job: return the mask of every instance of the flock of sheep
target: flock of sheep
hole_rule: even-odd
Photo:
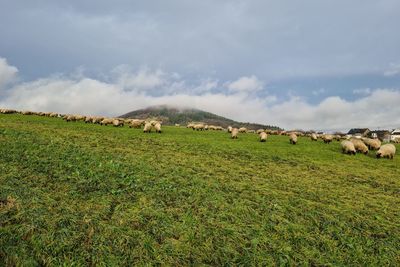
[[[260,142],[266,142],[269,135],[287,135],[289,138],[289,142],[294,145],[298,143],[298,136],[303,136],[308,137],[313,141],[320,139],[327,144],[335,140],[337,141],[341,141],[342,152],[346,154],[354,155],[358,152],[364,154],[368,154],[369,150],[377,150],[376,155],[377,158],[388,158],[393,159],[396,152],[396,147],[392,144],[382,144],[379,139],[347,137],[344,137],[339,135],[310,133],[306,134],[302,132],[293,132],[260,129],[256,131],[254,130],[249,130],[243,127],[239,128],[234,128],[230,126],[226,129],[220,126],[210,125],[202,123],[190,123],[185,127],[198,131],[214,130],[219,131],[226,131],[231,134],[231,139],[237,139],[239,133],[253,133],[258,134]],[[86,123],[90,123],[104,125],[112,125],[115,127],[120,127],[127,125],[131,128],[141,128],[143,125],[143,133],[150,133],[153,129],[157,134],[162,132],[161,126],[162,122],[157,120],[126,119],[120,118],[110,118],[94,116],[88,116],[68,114],[64,115],[52,112],[43,112],[19,111],[8,109],[0,109],[0,113],[6,114],[19,113],[25,115],[35,115],[51,117],[62,117],[66,122],[79,121],[83,121]],[[179,123],[174,126],[180,127]]]

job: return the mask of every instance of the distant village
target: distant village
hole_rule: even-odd
[[[375,138],[379,139],[383,142],[391,142],[400,143],[400,129],[386,130],[371,130],[367,128],[353,128],[348,131],[346,135],[346,133],[339,132],[335,132],[334,134],[349,138],[352,137],[361,138],[365,137],[372,138],[376,139]]]

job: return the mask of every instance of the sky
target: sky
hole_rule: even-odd
[[[396,0],[313,0],[295,1],[283,0],[213,1],[209,0],[109,1],[62,1],[40,0],[34,1],[0,0],[0,107],[27,110],[117,116],[139,108],[163,104],[201,109],[236,120],[281,126],[286,129],[345,130],[355,127],[368,127],[372,129],[400,128],[400,23],[400,1]]]

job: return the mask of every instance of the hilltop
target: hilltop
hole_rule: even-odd
[[[191,108],[183,108],[173,107],[165,105],[158,106],[154,106],[143,109],[136,110],[125,114],[119,117],[126,118],[137,118],[142,119],[153,118],[157,118],[162,120],[164,125],[171,125],[178,124],[185,125],[190,122],[203,122],[207,124],[217,125],[224,127],[228,127],[229,125],[235,127],[244,127],[255,130],[260,128],[267,129],[278,130],[281,128],[277,126],[266,125],[246,122],[240,122],[217,115],[212,113],[197,109]]]

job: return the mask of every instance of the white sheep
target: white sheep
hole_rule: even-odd
[[[154,126],[156,133],[161,133],[161,124],[159,123],[155,124]]]
[[[233,128],[231,132],[231,138],[233,139],[237,139],[238,137],[238,132],[239,132],[237,128]]]
[[[395,155],[396,151],[396,147],[392,144],[384,144],[386,145],[382,145],[378,151],[377,150],[376,157],[379,158],[386,158],[393,159]]]
[[[266,142],[268,135],[267,137],[267,133],[263,132],[260,132],[259,134],[260,142]]]
[[[291,133],[289,139],[290,143],[294,145],[297,143],[297,135],[295,133]]]
[[[351,141],[345,140],[341,142],[342,152],[346,154],[354,155],[356,154],[356,150],[354,145]]]
[[[146,122],[143,130],[144,133],[150,133],[152,128],[152,126],[150,122]]]

